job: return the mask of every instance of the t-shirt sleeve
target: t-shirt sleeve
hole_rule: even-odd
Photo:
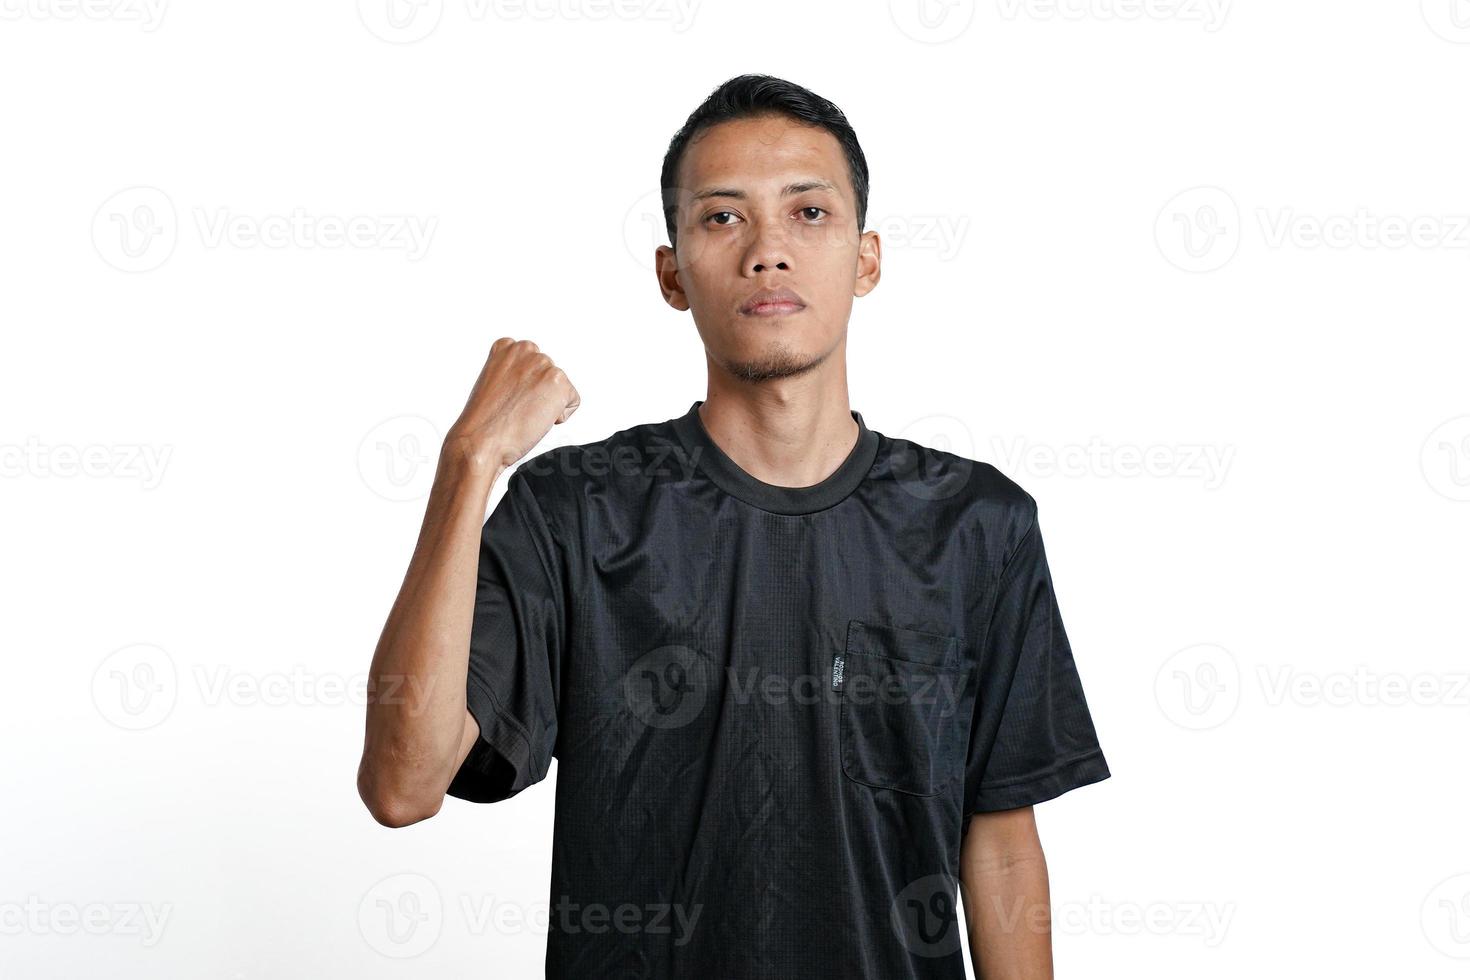
[[[1052,799],[1072,789],[1108,778],[1110,773],[1099,744],[1061,616],[1032,500],[1030,525],[999,573],[997,593],[983,638],[976,706],[966,766],[965,814],[1022,807]]]
[[[546,777],[558,732],[557,711],[566,616],[565,556],[526,477],[518,469],[508,479],[505,492],[482,527],[466,686],[466,706],[479,724],[480,734],[447,790],[448,795],[474,802],[489,803],[506,799]]]

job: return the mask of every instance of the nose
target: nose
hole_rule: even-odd
[[[773,226],[773,222],[759,221],[745,257],[744,266],[749,274],[775,270],[790,271],[791,263],[791,255],[789,244],[779,228]]]

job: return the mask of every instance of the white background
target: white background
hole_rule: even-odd
[[[1037,807],[1053,883],[1058,975],[1142,977],[1463,976],[1470,956],[1470,847],[1465,836],[1470,445],[1467,318],[1470,7],[1464,0],[1226,3],[1222,0],[975,0],[833,4],[430,0],[393,25],[383,4],[0,0],[0,221],[0,464],[3,624],[0,976],[10,977],[536,977],[541,975],[554,777],[493,808],[450,799],[436,818],[397,832],[376,825],[355,795],[365,669],[416,538],[435,451],[496,336],[531,337],[569,371],[584,405],[542,448],[680,414],[705,393],[703,352],[689,316],[663,305],[652,272],[659,165],[673,131],[717,83],[747,70],[806,84],[847,111],[872,166],[869,223],[885,240],[882,286],[855,304],[849,338],[852,403],[872,428],[994,462],[1037,497],[1067,627],[1114,778]],[[356,239],[334,244],[332,228],[353,219]]]

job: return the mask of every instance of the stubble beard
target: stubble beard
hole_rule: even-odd
[[[782,340],[774,340],[758,356],[745,360],[730,360],[725,365],[728,372],[738,380],[750,383],[758,383],[799,376],[816,368],[826,358],[825,354],[807,355],[798,351]]]

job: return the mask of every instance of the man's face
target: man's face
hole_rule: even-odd
[[[679,167],[676,251],[664,245],[657,249],[658,276],[666,299],[675,309],[690,310],[709,355],[738,378],[755,381],[798,375],[813,368],[844,342],[853,298],[870,292],[879,278],[879,246],[877,233],[858,234],[855,198],[841,146],[831,134],[780,115],[718,123],[689,144]],[[795,302],[752,305],[781,289],[795,294]]]

